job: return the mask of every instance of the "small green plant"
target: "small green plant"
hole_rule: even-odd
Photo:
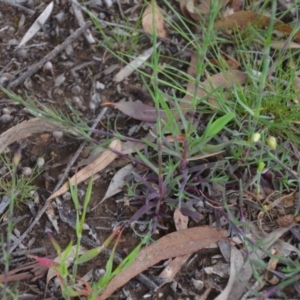
[[[149,241],[149,236],[144,238],[124,259],[120,264],[120,265],[113,270],[113,264],[115,251],[121,237],[123,229],[120,227],[116,229],[101,246],[88,250],[83,253],[81,246],[80,246],[88,205],[90,201],[92,190],[92,179],[91,179],[88,186],[83,204],[82,211],[79,204],[77,190],[77,185],[70,184],[70,189],[73,201],[76,211],[76,245],[69,243],[64,252],[51,234],[48,235],[58,255],[58,257],[54,260],[34,256],[30,256],[46,267],[54,269],[60,283],[62,294],[65,299],[71,299],[72,297],[85,296],[89,299],[93,299],[103,291],[112,278],[128,267],[134,260],[143,245]],[[80,265],[93,259],[99,255],[103,250],[107,248],[117,235],[117,238],[106,264],[105,274],[97,281],[90,283],[86,282],[78,276],[78,269]],[[70,258],[72,258],[73,266],[70,271]],[[84,287],[76,287],[76,283],[78,284],[82,283]]]
[[[29,169],[30,174],[28,175],[19,174],[15,168],[15,162],[9,162],[9,158],[5,156],[1,156],[0,158],[4,166],[7,170],[6,176],[5,174],[0,181],[0,195],[9,195],[12,190],[12,185],[14,185],[15,196],[14,196],[17,202],[17,206],[21,202],[26,202],[26,200],[33,200],[35,192],[37,188],[33,183],[35,179],[39,177],[41,173],[38,169],[37,164],[31,169]]]

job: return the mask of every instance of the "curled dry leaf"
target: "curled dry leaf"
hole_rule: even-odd
[[[106,299],[119,288],[129,281],[132,278],[162,260],[180,256],[190,254],[222,239],[226,236],[226,231],[205,226],[203,227],[196,227],[178,231],[179,232],[174,232],[163,237],[156,242],[141,250],[131,265],[115,276],[107,286],[102,295],[97,298],[97,300],[104,300]]]
[[[249,25],[253,25],[253,26],[262,28],[270,26],[271,20],[269,17],[260,15],[256,13],[248,11],[239,11],[227,17],[223,18],[219,20],[214,23],[214,28],[224,30],[235,30],[237,27],[244,28]],[[293,28],[279,20],[275,20],[273,29],[285,34],[291,34]],[[295,38],[300,39],[300,30],[295,34]]]
[[[102,152],[100,156],[91,163],[79,171],[70,179],[70,183],[76,185],[74,184],[78,184],[91,177],[102,170],[112,162],[117,156],[118,155],[108,149],[103,152]],[[62,187],[51,195],[47,200],[48,201],[54,198],[59,196],[65,192],[69,190],[69,182],[66,182]],[[120,152],[121,150],[121,142],[118,140],[114,140],[110,143],[109,148]]]
[[[188,221],[189,220],[188,216],[183,215],[179,207],[177,207],[174,212],[174,216],[173,217],[175,225],[177,231],[185,229],[187,229]]]
[[[104,202],[105,200],[122,191],[122,187],[123,188],[126,176],[127,176],[131,173],[133,169],[133,165],[132,164],[128,164],[116,172],[116,173],[113,177],[107,190],[105,195],[101,201],[94,207],[91,209],[93,210],[100,204]]]
[[[162,38],[167,38],[167,31],[165,27],[162,11],[154,0],[146,8],[143,14],[142,19],[142,26],[143,28],[147,33],[154,34]]]
[[[275,274],[271,271],[274,271],[276,269],[279,259],[275,257],[271,257],[268,263],[268,266],[266,271],[265,276],[266,281],[273,285],[277,284],[279,282],[279,278],[275,276]],[[271,252],[271,254],[275,256],[279,256],[280,252],[275,249],[272,249]]]

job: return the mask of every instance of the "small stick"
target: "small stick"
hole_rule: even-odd
[[[34,220],[26,230],[20,237],[9,249],[9,254],[18,246],[31,231],[33,228],[38,222],[50,204],[52,200],[52,199],[46,201],[43,207],[39,212]],[[68,173],[76,160],[82,151],[86,144],[85,140],[80,146],[68,164],[62,176],[59,181],[55,187],[54,191],[58,190],[67,176]],[[107,110],[107,108],[104,108],[99,114],[95,120],[93,124],[88,133],[88,135],[91,135],[94,131],[97,125],[103,117]],[[1,263],[3,260],[3,256],[0,260]]]
[[[0,2],[3,2],[10,5],[20,9],[27,13],[31,15],[35,14],[35,11],[21,5],[15,2],[17,1],[14,0],[0,0]]]
[[[74,14],[77,20],[80,27],[84,26],[85,23],[83,15],[81,9],[79,8],[79,4],[77,0],[70,0],[72,4],[72,7],[74,11]],[[88,43],[92,44],[96,43],[96,42],[92,34],[88,28],[84,34],[84,35]]]
[[[23,83],[26,79],[30,77],[43,67],[45,63],[51,60],[55,57],[61,52],[70,44],[74,42],[84,31],[92,25],[92,21],[87,21],[84,26],[79,28],[70,35],[63,43],[56,47],[49,53],[40,61],[32,66],[24,73],[18,78],[12,82],[10,83],[9,88],[14,88],[18,86]]]

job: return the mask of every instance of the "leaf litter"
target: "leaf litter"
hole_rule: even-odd
[[[250,279],[253,275],[248,260],[260,260],[271,246],[277,249],[281,246],[281,250],[273,251],[274,255],[289,255],[292,251],[297,252],[297,247],[278,238],[293,226],[297,220],[294,214],[282,209],[283,202],[291,202],[290,207],[295,209],[296,195],[291,201],[278,199],[272,202],[263,202],[264,208],[259,216],[261,223],[266,222],[267,218],[275,219],[279,227],[290,226],[267,233],[264,232],[265,237],[255,241],[260,244],[258,253],[250,253],[247,258],[244,254],[242,238],[238,248],[233,243],[229,243],[228,258],[230,262],[230,275],[226,287],[216,299],[239,298],[245,293],[245,284],[250,285]],[[198,86],[195,85],[197,59],[196,55],[192,53],[190,65],[187,73],[190,77],[186,89],[186,94],[180,104],[183,111],[189,115],[195,89],[197,98],[207,101],[209,107],[214,113],[220,111],[220,106],[214,94],[215,90],[222,92],[225,100],[229,99],[224,90],[238,86],[244,88],[250,79],[243,70],[243,64],[237,58],[223,52],[223,58],[227,64],[225,72],[215,71],[212,75],[207,72],[201,79]],[[215,28],[223,32],[224,36],[234,39],[234,33],[239,28],[243,30],[253,25],[257,28],[264,28],[269,26],[271,21],[268,16],[262,16],[255,12],[241,11],[241,1],[219,1],[219,17],[214,24]],[[16,125],[0,136],[0,148],[3,152],[13,142],[25,139],[32,134],[45,131],[64,130],[58,125],[36,121],[24,121],[21,126]],[[165,122],[165,115],[158,115],[153,106],[137,102],[120,102],[112,103],[112,98],[102,105],[111,105],[127,116],[134,119],[149,122],[155,122],[158,116]],[[142,28],[151,35],[155,34],[164,41],[171,34],[165,24],[162,9],[153,1],[144,11],[142,18]],[[104,170],[117,157],[113,151],[106,150],[98,156],[90,159],[88,166],[75,174],[71,179],[71,183],[79,183]],[[147,267],[156,263],[159,258],[165,259],[172,254],[172,250],[164,256],[160,254],[167,246],[161,242],[162,238],[157,241],[157,248],[145,248],[132,269],[124,270],[125,276],[133,277],[144,269],[140,266],[142,258],[148,263]],[[210,11],[212,1],[207,0],[197,4],[192,1],[180,1],[180,6],[184,15],[204,26]],[[150,48],[126,66],[114,77],[114,81],[118,83],[128,80],[131,75],[135,78],[136,70],[146,65],[146,61],[151,57],[154,48]],[[220,207],[216,200],[219,191],[225,191],[227,197],[227,191],[222,184],[209,182],[202,191],[202,196],[206,199],[214,213],[218,214]],[[180,251],[169,257],[176,257],[160,275],[167,281],[172,281],[182,264],[188,260],[191,252],[184,255]],[[146,142],[119,141],[109,146],[113,149],[124,154],[144,150]],[[125,175],[121,169],[114,176],[102,201],[121,191]],[[206,160],[216,156],[218,160],[227,149],[193,156],[186,161],[204,160],[205,164],[200,161],[201,167],[210,165]],[[174,223],[177,228],[178,232],[186,230],[188,217],[182,214],[185,210],[175,209]],[[291,41],[272,41],[270,46],[275,49],[298,49],[300,45]],[[275,31],[287,35],[292,33],[293,27],[276,19],[274,27]],[[242,180],[254,174],[238,174],[236,166],[229,165],[230,174]],[[224,61],[217,56],[209,62],[216,66],[216,70],[223,65]],[[68,183],[65,183],[62,188],[48,198],[48,200],[57,196],[68,190]],[[260,205],[259,200],[253,196],[246,199],[256,209]],[[112,283],[119,287],[123,286],[124,279],[117,276]],[[276,257],[274,261],[270,260],[269,269],[275,273],[276,263]],[[155,133],[147,136],[143,139],[149,142],[155,141]],[[272,167],[264,168],[263,176],[274,176],[267,173]],[[154,258],[149,262],[145,260],[149,255],[148,251],[152,252],[150,257],[159,256]],[[277,282],[272,278],[268,273],[268,279],[272,285]],[[164,44],[160,42],[156,46],[162,51]],[[294,34],[295,40],[299,40],[299,31]],[[224,11],[231,6],[234,13]],[[178,266],[172,266],[173,261],[179,261]],[[202,227],[209,232],[214,229],[208,227]],[[174,143],[175,139],[170,136],[169,142]],[[175,119],[179,120],[181,116],[174,114]],[[183,143],[185,139],[184,134],[179,142]],[[206,183],[206,178],[199,177],[201,173],[197,176]],[[182,244],[182,235],[177,242]],[[211,287],[206,288],[206,294],[210,291]],[[264,231],[267,227],[262,226],[260,230]],[[31,39],[37,34],[32,34]],[[244,238],[249,238],[245,233]],[[134,168],[130,165],[130,171]],[[208,195],[206,188],[210,190]],[[248,225],[247,219],[244,225]],[[226,139],[227,135],[221,137]],[[244,217],[240,208],[242,218]],[[297,78],[293,80],[297,83]],[[155,249],[150,251],[145,249]],[[268,243],[269,239],[273,241]]]

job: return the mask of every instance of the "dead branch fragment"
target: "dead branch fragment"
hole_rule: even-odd
[[[34,65],[32,66],[24,73],[18,78],[12,82],[9,86],[9,88],[14,88],[25,82],[26,79],[30,77],[34,74],[40,69],[42,68],[47,61],[50,61],[66,48],[67,46],[77,40],[80,35],[88,28],[92,25],[92,21],[87,21],[84,26],[79,28],[68,37],[63,43],[56,47],[49,53],[40,61]]]

